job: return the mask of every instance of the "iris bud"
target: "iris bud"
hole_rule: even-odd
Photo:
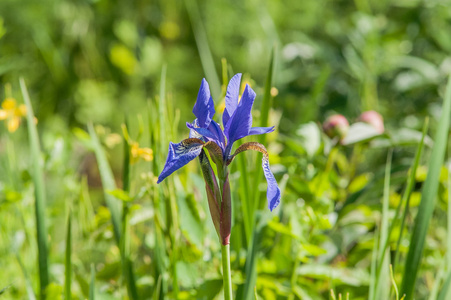
[[[337,137],[341,140],[345,137],[348,131],[349,127],[349,123],[343,115],[337,114],[329,116],[323,124],[323,129],[327,136],[331,138],[333,138]]]
[[[374,111],[365,111],[359,116],[358,121],[369,124],[370,125],[376,129],[378,133],[382,134],[384,131],[384,125],[383,118],[378,112]]]

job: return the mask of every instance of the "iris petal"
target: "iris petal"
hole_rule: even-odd
[[[157,183],[161,182],[167,177],[177,170],[184,166],[192,160],[199,156],[204,145],[204,144],[201,140],[194,138],[189,138],[191,139],[186,139],[181,142],[177,144],[170,142],[168,156],[163,170],[159,176]]]
[[[225,139],[222,131],[220,127],[216,122],[212,120],[208,128],[209,129],[198,127],[197,118],[192,124],[188,122],[186,124],[190,131],[190,138],[195,137],[193,138],[198,138],[204,141],[204,142],[211,141],[215,142],[218,146],[220,146],[223,151],[224,149]]]
[[[271,127],[252,127],[250,130],[248,135],[256,135],[269,133],[274,131],[275,127],[273,126]]]
[[[236,155],[244,151],[251,150],[257,151],[263,154],[262,162],[262,166],[267,183],[267,194],[268,208],[272,211],[279,205],[281,196],[281,192],[276,180],[273,174],[270,169],[269,163],[269,159],[268,154],[266,148],[262,144],[255,142],[248,142],[250,143],[245,143],[238,147],[235,152],[227,161],[227,166],[232,162]]]
[[[215,141],[221,148],[224,152],[225,140],[224,134],[219,124],[218,124],[213,119],[209,126],[209,131],[213,133],[214,133],[217,138],[217,140]]]
[[[235,141],[244,137],[248,135],[252,125],[252,116],[251,112],[252,108],[255,98],[256,94],[249,85],[246,85],[245,89],[241,98],[241,100],[237,107],[235,111],[225,126],[224,132],[228,140],[228,146],[230,147]]]
[[[225,109],[223,115],[223,125],[225,126],[235,111],[238,105],[238,101],[240,86],[241,78],[242,74],[238,73],[239,74],[234,75],[230,81],[227,87],[227,90],[225,98]]]
[[[213,116],[215,112],[213,100],[211,96],[209,86],[206,80],[203,79],[200,87],[198,95],[197,100],[193,108],[193,113],[197,118],[199,123],[199,127],[206,128],[209,126]]]
[[[280,188],[279,188],[274,176],[270,169],[268,155],[263,155],[262,162],[262,166],[266,180],[267,180],[267,194],[268,208],[272,211],[278,206],[280,202],[281,194]]]
[[[199,135],[202,136],[207,138],[207,140],[217,140],[217,136],[212,132],[209,129],[205,128],[196,127],[196,126],[188,122],[186,123],[187,127],[191,130],[194,130],[198,135],[192,134],[190,134],[198,138]]]

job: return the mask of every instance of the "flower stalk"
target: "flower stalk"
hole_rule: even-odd
[[[230,246],[231,245],[227,244],[221,246],[222,254],[223,277],[224,293],[224,299],[227,300],[231,300],[233,299],[232,288],[231,273],[230,262]]]

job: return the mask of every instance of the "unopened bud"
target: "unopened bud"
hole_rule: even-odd
[[[337,114],[329,116],[323,124],[323,129],[326,134],[327,135],[331,138],[337,137],[341,140],[345,137],[348,131],[349,127],[349,123],[343,115]]]
[[[374,111],[366,111],[362,113],[358,119],[358,121],[366,123],[370,125],[376,129],[378,133],[382,134],[384,131],[384,125],[383,118],[378,112]]]

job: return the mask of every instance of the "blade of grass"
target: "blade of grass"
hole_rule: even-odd
[[[208,42],[206,31],[202,22],[199,11],[198,5],[196,0],[185,0],[185,4],[193,31],[201,62],[213,96],[213,100],[219,97],[221,93],[221,87],[220,82],[215,66],[213,58]]]
[[[390,185],[391,170],[393,150],[391,148],[387,156],[387,161],[385,171],[384,187],[382,209],[382,217],[380,231],[380,239],[379,243],[380,247],[378,257],[378,264],[376,276],[376,286],[375,299],[388,299],[389,295],[390,289],[386,288],[390,285],[389,277],[387,275],[390,271],[390,265],[389,258],[386,246],[387,242],[389,238],[389,207]],[[380,276],[383,272],[385,276]]]
[[[25,279],[25,284],[27,295],[29,300],[36,300],[36,297],[34,292],[33,289],[29,275],[17,251],[18,250],[14,250],[15,255]]]
[[[449,299],[450,290],[451,284],[451,270],[449,270],[447,276],[446,275],[446,280],[441,290],[437,299],[438,300],[445,300]]]
[[[257,249],[259,234],[256,227],[250,239],[250,244],[248,249],[246,258],[245,269],[246,281],[245,281],[241,296],[237,299],[250,300],[253,298],[253,291],[256,283],[257,275],[256,269],[257,259]]]
[[[392,265],[390,265],[390,277],[393,288],[395,292],[395,299],[398,300],[399,300],[399,294],[396,282],[394,276]]]
[[[166,96],[165,92],[166,84],[166,73],[167,69],[166,65],[163,65],[160,78],[160,89],[159,93],[158,110],[159,114],[158,119],[159,128],[160,130],[158,138],[157,143],[160,143],[160,156],[166,151],[167,144],[166,137],[167,135],[166,122]]]
[[[395,255],[393,269],[396,273],[396,268],[398,264],[400,252],[400,247],[401,241],[403,237],[403,233],[406,219],[409,207],[411,193],[412,193],[415,183],[416,171],[418,167],[424,145],[425,138],[428,130],[429,118],[426,118],[423,127],[422,136],[417,148],[415,156],[413,165],[410,171],[410,176],[408,177],[407,186],[395,215],[393,223],[390,232],[392,232],[395,225],[395,222],[398,218],[402,204],[404,207],[404,209],[401,221],[400,232],[397,243]]]
[[[127,203],[123,203],[122,218],[122,233],[120,245],[121,258],[122,272],[126,282],[126,286],[128,295],[131,300],[135,300],[138,299],[138,296],[133,268],[133,264],[130,258],[130,247],[129,218],[129,204]],[[126,131],[128,127],[127,120],[125,120],[123,141],[124,145],[123,166],[123,189],[125,193],[129,194],[130,190],[130,145],[125,135]]]
[[[260,112],[261,113],[260,122],[260,127],[268,127],[269,112],[271,105],[272,99],[271,90],[273,86],[275,69],[276,65],[276,47],[275,44],[272,50],[270,58],[268,73],[266,79],[265,87],[263,97],[262,104]],[[251,205],[250,216],[250,221],[253,225],[254,218],[254,214],[255,210],[260,208],[264,206],[265,197],[260,197],[261,194],[258,188],[255,188],[252,199],[254,199],[253,204],[253,208]],[[255,171],[254,181],[254,187],[259,187],[261,180],[262,182],[263,172],[262,168],[257,167]],[[266,133],[258,137],[260,143],[265,145],[266,137]],[[261,154],[257,154],[257,160],[254,166],[259,166],[261,163]]]
[[[447,244],[446,257],[447,261],[446,266],[447,272],[446,279],[442,287],[437,299],[442,300],[449,299],[451,295],[450,289],[451,283],[451,203],[450,205],[451,197],[451,169],[448,169],[448,209],[447,207],[448,213],[448,218],[447,223],[448,221]]]
[[[72,279],[71,281],[72,269],[71,255],[72,249],[72,219],[71,221],[72,215],[71,210],[69,209],[67,221],[66,241],[65,260],[65,276],[64,295],[66,300],[70,300],[71,298],[71,285]]]
[[[91,264],[91,276],[89,290],[89,300],[95,300],[95,271],[94,264]]]
[[[115,181],[104,150],[101,145],[96,134],[92,123],[88,123],[88,131],[91,137],[92,142],[99,169],[100,175],[102,182],[105,200],[108,208],[110,210],[113,227],[114,234],[115,238],[117,244],[120,245],[121,235],[121,212],[120,214],[121,205],[120,201],[119,201],[107,191],[114,191],[116,187]]]
[[[35,203],[36,225],[37,232],[38,254],[39,271],[40,291],[40,299],[45,299],[45,292],[49,282],[47,236],[46,217],[45,213],[46,203],[45,205],[46,197],[43,173],[43,161],[40,148],[40,144],[37,130],[34,118],[33,110],[24,79],[20,77],[20,87],[27,109],[27,124],[31,151],[32,171],[32,175],[35,191]]]
[[[446,268],[446,264],[444,264],[440,266],[434,277],[434,282],[430,291],[428,298],[428,300],[436,300],[439,298],[438,297],[440,286],[446,274],[445,272]]]
[[[169,237],[171,242],[170,265],[172,273],[171,275],[172,281],[172,288],[174,296],[177,300],[179,290],[176,263],[177,265],[177,251],[178,237],[177,239],[178,225],[177,208],[175,190],[173,178],[172,176],[170,179],[165,181],[165,183],[159,185],[160,194],[160,198],[164,199],[163,193],[166,187],[167,189],[167,198],[170,201],[165,201],[167,221]],[[166,148],[169,138],[176,134],[170,130],[172,129],[176,129],[178,124],[175,122],[170,120],[169,116],[173,111],[171,100],[170,98],[166,98],[166,65],[164,65],[162,70],[159,95],[160,103],[159,101],[160,123],[160,143]],[[166,125],[173,123],[173,127]],[[161,153],[164,153],[163,149]]]
[[[374,300],[376,287],[377,258],[379,235],[379,231],[377,227],[375,230],[374,237],[373,241],[374,240],[371,259],[370,279],[368,300]]]
[[[448,186],[448,194],[447,219],[447,251],[446,255],[447,261],[447,268],[448,272],[451,271],[451,168],[449,168],[448,171],[448,182],[447,180]]]
[[[236,299],[250,300],[254,297],[253,292],[256,285],[257,275],[257,271],[256,267],[257,263],[257,247],[261,238],[262,231],[268,220],[265,219],[264,215],[255,218],[259,220],[258,224],[254,228],[254,230],[250,240],[250,244],[247,253],[245,267],[245,273],[246,279],[243,288],[241,292],[241,297]]]
[[[436,198],[438,189],[440,172],[444,159],[447,145],[451,110],[451,75],[448,80],[442,112],[435,137],[426,180],[423,187],[421,200],[417,215],[415,219],[413,232],[411,239],[410,246],[405,266],[405,269],[402,283],[401,294],[406,294],[405,300],[409,300],[413,299],[415,285],[423,254],[425,241],[430,222],[435,206]]]

